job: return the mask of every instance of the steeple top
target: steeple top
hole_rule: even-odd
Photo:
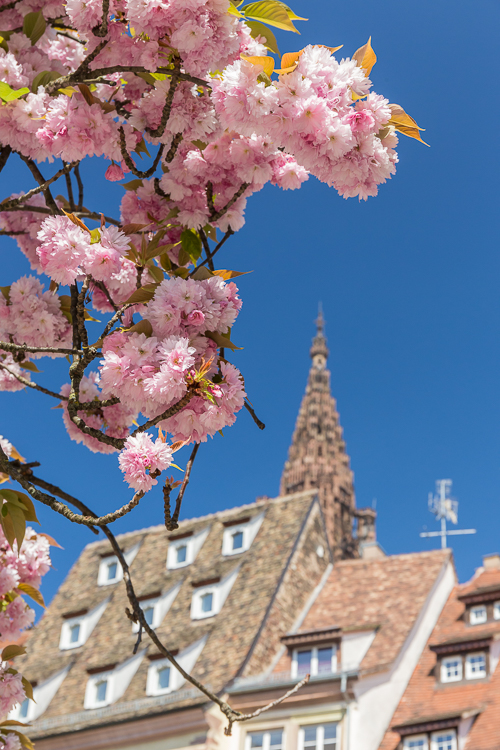
[[[325,321],[323,315],[321,302],[319,305],[318,317],[315,322],[317,329],[316,335],[313,339],[310,353],[313,363],[313,368],[320,370],[324,370],[326,367],[326,363],[329,353],[327,345],[327,340],[324,334]]]

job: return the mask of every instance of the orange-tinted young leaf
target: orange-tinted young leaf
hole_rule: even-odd
[[[187,444],[188,444],[189,441],[181,441],[183,440],[175,442],[171,445],[171,449],[172,453],[176,452]]]
[[[44,532],[39,532],[37,535],[45,537],[49,543],[50,546],[53,546],[62,549],[64,549],[55,539],[48,534]]]
[[[415,120],[411,116],[407,114],[401,106],[396,104],[388,104],[391,111],[391,118],[390,123],[397,127],[398,125],[402,125],[406,127],[415,128],[419,130],[425,130],[419,127]]]
[[[131,235],[136,233],[150,225],[148,224],[130,223],[132,224],[127,224],[121,227],[122,232],[127,235]]]
[[[269,56],[251,56],[241,55],[241,58],[257,66],[262,66],[264,72],[267,76],[271,75],[274,69],[275,64],[273,58]]]
[[[69,213],[62,209],[63,212],[74,224],[90,234],[92,233],[84,223],[83,221],[82,221],[72,213]]]
[[[12,445],[11,453],[11,457],[21,462],[21,463],[25,463],[26,459],[20,455],[16,448]]]
[[[219,276],[224,280],[228,280],[239,276],[254,272],[253,271],[245,272],[241,272],[223,269],[218,269],[213,272],[213,274]]]
[[[298,60],[303,53],[303,49],[302,51],[291,53],[285,53],[281,60],[281,68],[283,69],[288,68],[296,64]]]
[[[401,125],[395,125],[395,129],[399,132],[411,138],[413,138],[421,142],[427,146],[431,146],[423,140],[420,135],[419,129],[416,127],[412,127]]]
[[[360,48],[354,53],[353,58],[356,61],[357,65],[365,70],[365,76],[368,77],[377,59],[374,51],[371,46],[371,36],[367,43]]]

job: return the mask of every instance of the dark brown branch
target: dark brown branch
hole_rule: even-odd
[[[120,307],[106,325],[99,339],[103,339],[108,336],[111,330],[115,324],[120,320],[127,309],[133,305],[125,303],[121,308]]]
[[[67,397],[61,395],[34,383],[20,375],[19,375],[14,372],[7,366],[0,362],[0,369],[4,370],[25,386],[41,392],[59,400],[67,400]]]
[[[258,427],[260,430],[264,430],[266,425],[257,417],[254,410],[246,400],[245,399],[244,405],[245,407],[252,417],[255,423]]]
[[[65,176],[68,198],[72,212],[76,209],[74,201],[73,189],[71,180],[71,176],[69,172],[70,168],[69,164],[65,162],[62,163],[66,169]],[[79,163],[74,161],[72,166],[76,167]]]
[[[173,416],[184,408],[194,396],[198,395],[195,390],[190,390],[175,404],[170,407],[161,414],[138,427],[132,434],[133,437],[140,433],[144,432],[160,422]]]
[[[79,165],[78,163],[74,170],[74,173],[77,181],[79,192],[78,201],[78,205],[77,207],[80,212],[83,208],[84,192],[84,188],[79,169]]]
[[[12,0],[12,1],[0,7],[0,12],[14,8],[21,0]]]
[[[50,95],[57,92],[59,88],[67,87],[72,82],[81,82],[90,77],[90,73],[92,72],[92,77],[96,78],[96,73],[90,70],[90,64],[98,55],[107,44],[109,40],[103,39],[91,53],[85,58],[77,69],[72,73],[54,80],[45,87],[46,92]]]
[[[105,295],[108,301],[115,311],[118,311],[118,307],[111,297],[109,292],[104,282],[95,280],[92,276],[90,278],[93,286],[101,290]]]
[[[34,347],[26,345],[21,345],[0,341],[0,349],[14,353],[22,352],[33,353],[58,353],[66,355],[81,354],[81,351],[73,349],[46,347]]]
[[[125,134],[123,127],[119,126],[120,142],[120,148],[123,159],[130,170],[134,175],[142,179],[151,177],[156,170],[163,154],[164,148],[164,144],[161,144],[159,148],[155,159],[151,167],[145,171],[138,170],[133,160],[127,150]]]
[[[171,163],[183,138],[183,133],[176,133],[173,137],[171,145],[166,155],[165,160],[166,163]]]
[[[175,68],[170,81],[170,85],[163,108],[160,122],[157,128],[153,129],[149,127],[145,128],[147,134],[154,138],[161,137],[164,132],[169,119],[173,103],[175,93],[179,79],[179,74],[180,60],[175,64]]]
[[[43,192],[45,200],[51,214],[61,215],[61,213],[54,199],[48,186],[50,182],[45,180],[43,176],[34,161],[31,159],[18,152],[17,152],[22,160],[24,161],[41,188],[41,192]]]
[[[4,145],[0,150],[0,172],[2,171],[8,159],[12,152],[12,148],[8,145]]]
[[[221,218],[243,194],[250,184],[251,183],[243,183],[240,187],[224,207],[217,211],[215,209],[213,201],[213,187],[211,182],[208,182],[206,188],[207,204],[210,214],[210,222],[216,222]]]
[[[176,507],[168,525],[166,524],[166,528],[169,530],[174,530],[178,528],[178,521],[180,513],[182,501],[184,495],[189,482],[191,470],[199,448],[201,443],[196,443],[186,466],[184,478],[176,500]]]
[[[102,20],[100,26],[93,28],[92,31],[93,35],[99,37],[105,37],[108,31],[108,14],[109,10],[110,0],[103,0],[102,9]]]
[[[11,200],[9,200],[2,202],[1,207],[2,211],[7,211],[16,206],[23,204],[35,195],[41,192],[46,193],[48,186],[60,178],[62,176],[66,174],[67,182],[69,178],[69,170],[76,166],[77,162],[73,162],[66,165],[51,178],[45,181],[23,195]],[[28,161],[22,157],[26,164]],[[39,177],[43,179],[39,172]],[[56,205],[57,210],[59,214],[59,211]],[[71,202],[72,200],[72,193],[71,195]],[[34,174],[33,169],[32,172]]]
[[[209,265],[209,268],[211,268],[210,264],[214,257],[219,251],[223,246],[230,236],[234,235],[234,231],[233,231],[230,226],[224,236],[217,245],[212,252],[207,255],[207,258],[198,264],[197,268],[193,269],[193,270],[189,276],[193,276],[196,272],[196,270],[202,266]]]

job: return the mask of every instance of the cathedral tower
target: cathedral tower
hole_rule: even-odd
[[[324,334],[324,320],[321,309],[316,323],[317,329],[310,352],[312,363],[305,392],[298,415],[290,449],[281,477],[280,496],[317,487],[327,526],[328,535],[336,558],[358,557],[357,542],[353,534],[354,519],[357,515],[353,482],[353,474],[345,447],[335,400],[330,391],[330,373],[326,366],[329,352]]]

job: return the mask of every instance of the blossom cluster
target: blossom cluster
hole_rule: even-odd
[[[72,332],[70,323],[61,310],[59,298],[49,291],[45,291],[40,281],[32,276],[25,276],[12,284],[8,292],[7,298],[0,294],[0,339],[18,344],[25,344],[29,346],[56,347],[68,348],[72,346]],[[30,357],[35,358],[43,355],[33,352]]]

